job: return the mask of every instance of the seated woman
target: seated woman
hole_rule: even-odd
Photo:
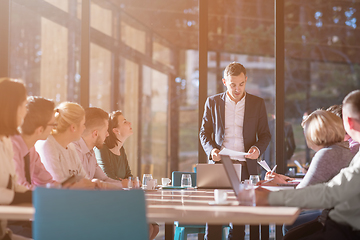
[[[125,151],[123,145],[128,137],[130,137],[133,133],[130,122],[125,119],[121,111],[115,111],[110,114],[108,132],[109,136],[106,137],[105,142],[102,149],[95,149],[95,154],[99,165],[107,176],[113,179],[118,180],[122,180],[123,186],[127,188],[127,179],[133,176],[131,172]]]
[[[32,192],[17,183],[17,176],[15,172],[15,165],[13,159],[13,151],[10,136],[14,135],[19,133],[17,129],[22,123],[27,111],[26,107],[27,101],[27,96],[26,89],[23,83],[19,81],[7,78],[2,78],[0,81],[0,205],[14,204],[27,202],[32,203]],[[1,218],[0,223],[0,239],[29,239],[13,234],[7,227],[7,221]]]
[[[98,163],[106,175],[111,178],[118,180],[122,180],[122,185],[127,188],[128,178],[133,176],[131,172],[125,151],[123,145],[128,137],[132,135],[133,133],[130,122],[125,119],[121,111],[115,111],[110,114],[108,131],[109,135],[105,140],[105,142],[101,150],[95,148],[95,153]],[[155,223],[151,223],[153,224],[149,224],[149,235],[150,239],[154,239],[159,231],[159,226]]]
[[[347,167],[350,163],[354,155],[350,150],[348,141],[344,141],[345,131],[343,125],[342,119],[331,112],[322,110],[316,110],[303,120],[302,125],[308,147],[312,149],[316,152],[312,160],[308,170],[304,178],[298,186],[297,184],[297,188],[301,188],[319,183],[327,182],[340,172],[341,169]],[[301,213],[293,225],[290,226],[284,225],[283,230],[284,235],[285,233],[292,228],[312,220],[319,216],[322,210],[309,210]],[[282,183],[286,183],[289,178],[283,175],[269,172],[266,175],[266,179],[273,179],[270,183],[275,184]]]
[[[302,123],[304,130],[305,137],[308,147],[312,149],[316,152],[312,160],[308,170],[304,178],[296,188],[301,188],[319,183],[327,182],[340,172],[341,169],[348,166],[354,155],[350,150],[348,142],[344,141],[345,132],[341,118],[330,112],[323,110],[316,110],[307,117]],[[272,179],[271,184],[286,183],[289,178],[283,175],[269,172],[265,175],[267,180]]]

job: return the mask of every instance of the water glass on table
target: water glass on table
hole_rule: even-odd
[[[192,183],[191,174],[182,174],[181,181],[181,187],[192,187]]]
[[[253,186],[257,186],[256,185],[260,180],[260,179],[259,175],[250,175],[250,179],[249,177],[250,182]]]
[[[249,180],[246,180],[245,183],[241,183],[239,186],[239,193],[237,198],[240,203],[240,205],[251,206],[256,206],[255,192],[255,188],[254,187]]]
[[[133,179],[134,178],[130,177],[128,179],[128,188],[131,189],[133,184],[133,181],[132,183]]]
[[[145,189],[147,186],[147,181],[151,179],[152,179],[152,174],[143,174],[143,177],[142,184]]]

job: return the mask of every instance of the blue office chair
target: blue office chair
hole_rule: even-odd
[[[204,225],[194,225],[182,224],[178,222],[174,222],[175,228],[174,240],[183,240],[187,239],[187,234],[194,234],[205,233],[205,230],[206,226]],[[196,172],[187,172],[176,171],[172,172],[172,182],[173,186],[181,186],[181,178],[182,174],[189,174],[191,175],[192,183],[192,187],[196,187]],[[226,238],[226,233],[224,233],[224,228],[228,227],[230,226],[223,226],[223,234],[222,239],[225,240]]]
[[[36,188],[33,195],[33,204],[35,208],[35,220],[33,226],[33,238],[38,240],[89,239],[148,239],[148,225],[146,220],[145,199],[143,190],[118,191],[82,190],[56,189]]]

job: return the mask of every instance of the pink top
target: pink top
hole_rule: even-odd
[[[115,180],[111,178],[110,178],[106,175],[98,164],[95,155],[93,148],[90,151],[82,137],[79,141],[77,141],[73,142],[77,151],[78,155],[80,159],[84,169],[90,180],[91,179],[98,179],[108,183],[111,183],[117,185],[121,187],[122,186],[121,181]]]
[[[20,135],[10,137],[13,145],[14,157],[13,157],[15,164],[15,170],[18,177],[18,184],[25,186],[29,189],[33,189],[37,186],[45,185],[48,183],[53,183],[55,182],[49,172],[45,168],[41,161],[39,154],[36,151],[34,145],[29,151],[23,139]],[[30,152],[30,168],[31,184],[27,182],[25,175],[24,163],[24,159],[25,155]]]

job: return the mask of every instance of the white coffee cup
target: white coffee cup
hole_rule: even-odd
[[[163,178],[161,179],[162,181],[162,186],[167,186],[171,183],[171,179],[169,178]]]
[[[225,203],[227,199],[227,192],[228,191],[224,190],[215,189],[214,192],[214,199],[216,204],[218,204]]]
[[[147,181],[147,184],[146,189],[150,190],[154,190],[157,184],[157,179],[151,179]]]

